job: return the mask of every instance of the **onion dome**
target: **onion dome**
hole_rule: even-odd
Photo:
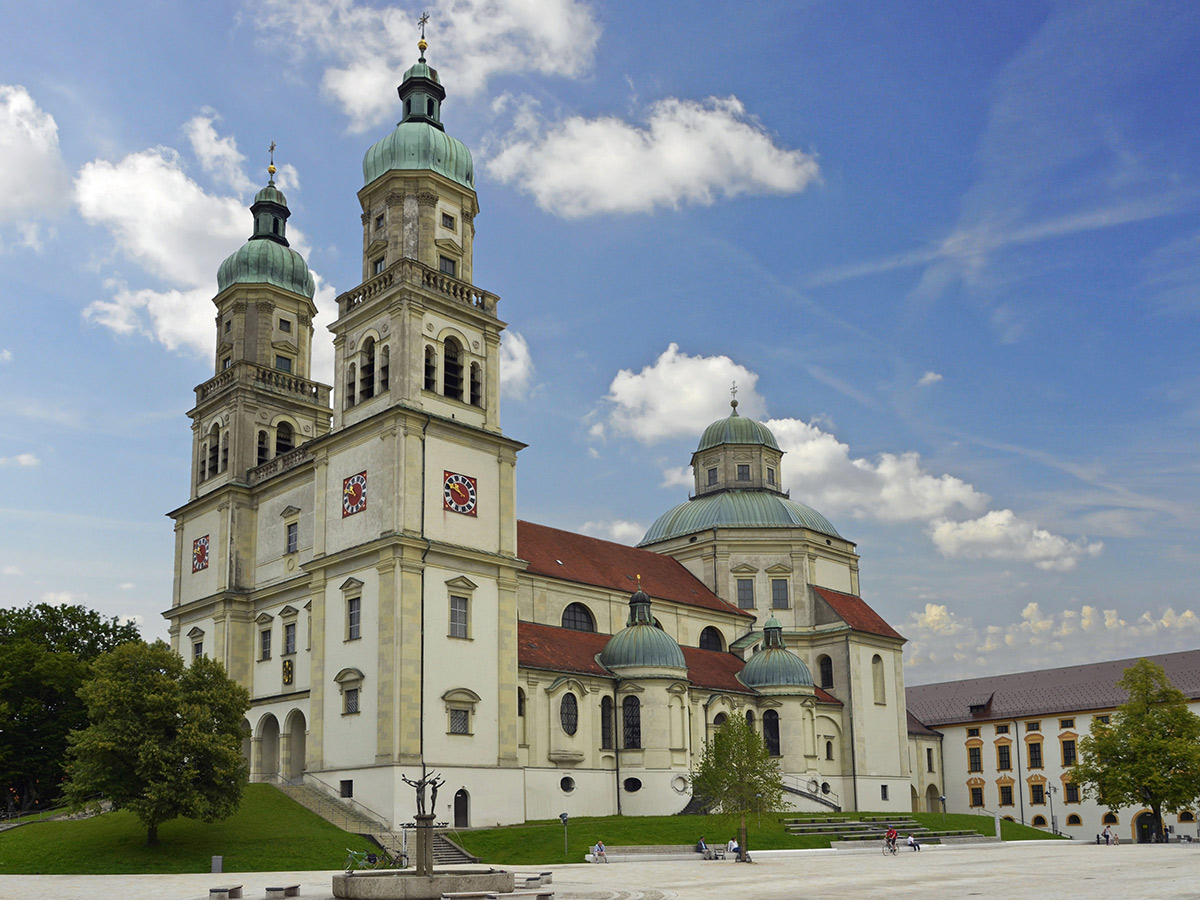
[[[609,669],[636,668],[648,667],[686,669],[686,662],[679,644],[655,624],[650,611],[650,598],[641,590],[639,582],[639,589],[629,598],[630,614],[626,627],[609,639],[599,656],[600,663]]]
[[[647,531],[639,546],[712,528],[733,527],[802,527],[833,537],[841,537],[832,524],[820,513],[804,504],[776,493],[750,490],[744,491],[729,491],[697,497],[678,505],[660,516]]]
[[[810,670],[802,660],[784,646],[781,623],[772,615],[764,625],[764,648],[750,658],[739,675],[740,680],[749,687],[756,688],[781,687],[812,687],[814,683]]]
[[[737,409],[738,403],[736,399],[731,402],[732,412],[730,416],[712,423],[704,430],[696,452],[701,452],[723,444],[761,445],[776,450],[780,449],[772,432],[764,425],[752,419],[738,415]]]
[[[268,167],[270,178],[268,184],[257,193],[250,208],[253,215],[254,233],[245,244],[221,263],[217,273],[218,293],[235,284],[269,284],[313,299],[315,292],[315,281],[303,257],[289,245],[286,235],[286,222],[290,215],[285,196],[274,184],[273,177],[276,170],[273,164]]]
[[[470,190],[474,190],[473,161],[470,152],[462,142],[446,134],[440,119],[440,108],[446,94],[436,70],[427,64],[424,55],[427,45],[423,37],[418,45],[421,55],[418,62],[406,71],[398,91],[402,104],[402,118],[395,130],[368,149],[363,162],[364,185],[369,185],[390,170],[431,170]]]

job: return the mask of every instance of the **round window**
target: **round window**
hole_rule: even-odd
[[[635,777],[631,777],[624,780],[624,788],[627,792],[631,793],[639,791],[642,786],[641,780]]]
[[[565,775],[560,781],[560,788],[565,793],[571,793],[575,788],[575,782],[573,778]]]

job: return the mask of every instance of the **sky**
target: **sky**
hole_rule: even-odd
[[[968,4],[937,0],[739,4],[581,0],[440,0],[421,7],[341,0],[182,2],[4,4],[0,43],[0,606],[72,602],[138,621],[146,638],[165,637],[175,544],[168,512],[188,500],[193,388],[214,375],[216,267],[251,234],[250,200],[265,182],[270,142],[290,207],[289,236],[317,277],[317,379],[332,381],[332,299],[361,278],[361,155],[400,118],[395,86],[417,56],[418,15],[429,12],[427,57],[448,91],[441,119],[473,151],[481,212],[475,222],[475,283],[501,296],[503,429],[528,445],[518,460],[518,515],[528,520],[635,544],[657,516],[688,497],[690,456],[705,425],[726,415],[734,381],[741,412],[767,422],[784,450],[783,485],[858,545],[862,596],[906,638],[906,681],[918,683],[1199,647],[1200,398],[1200,5],[1172,0]]]

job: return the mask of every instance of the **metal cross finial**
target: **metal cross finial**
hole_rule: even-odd
[[[273,154],[276,147],[276,143],[272,140],[269,147],[270,159],[271,164],[273,164]]]
[[[421,29],[421,39],[425,39],[425,27],[429,20],[429,14],[424,11],[417,22]]]
[[[738,388],[735,380],[732,384],[730,391],[733,398],[736,399]]]
[[[276,143],[272,140],[269,147],[270,161],[268,168],[268,172],[273,184],[273,176],[276,171],[273,160],[273,155],[276,148]]]

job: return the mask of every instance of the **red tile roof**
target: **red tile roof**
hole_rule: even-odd
[[[813,585],[813,591],[830,606],[833,611],[854,630],[897,639],[905,640],[860,597]]]
[[[642,588],[653,599],[660,599],[748,618],[754,616],[726,602],[713,593],[679,562],[670,557],[616,543],[518,520],[518,555],[529,563],[527,571],[533,574],[601,587],[630,595],[637,589],[636,575],[642,575]]]
[[[910,736],[925,737],[933,737],[942,738],[942,734],[924,725],[911,711],[907,711],[907,731]]]
[[[613,677],[611,673],[595,660],[611,636],[607,634],[584,632],[554,626],[525,622],[518,622],[518,664],[522,667],[559,672]],[[694,686],[718,691],[751,694],[757,693],[743,684],[736,677],[744,665],[743,661],[732,653],[682,646],[688,669],[688,677]],[[841,705],[840,701],[816,687],[816,695],[819,702]]]

